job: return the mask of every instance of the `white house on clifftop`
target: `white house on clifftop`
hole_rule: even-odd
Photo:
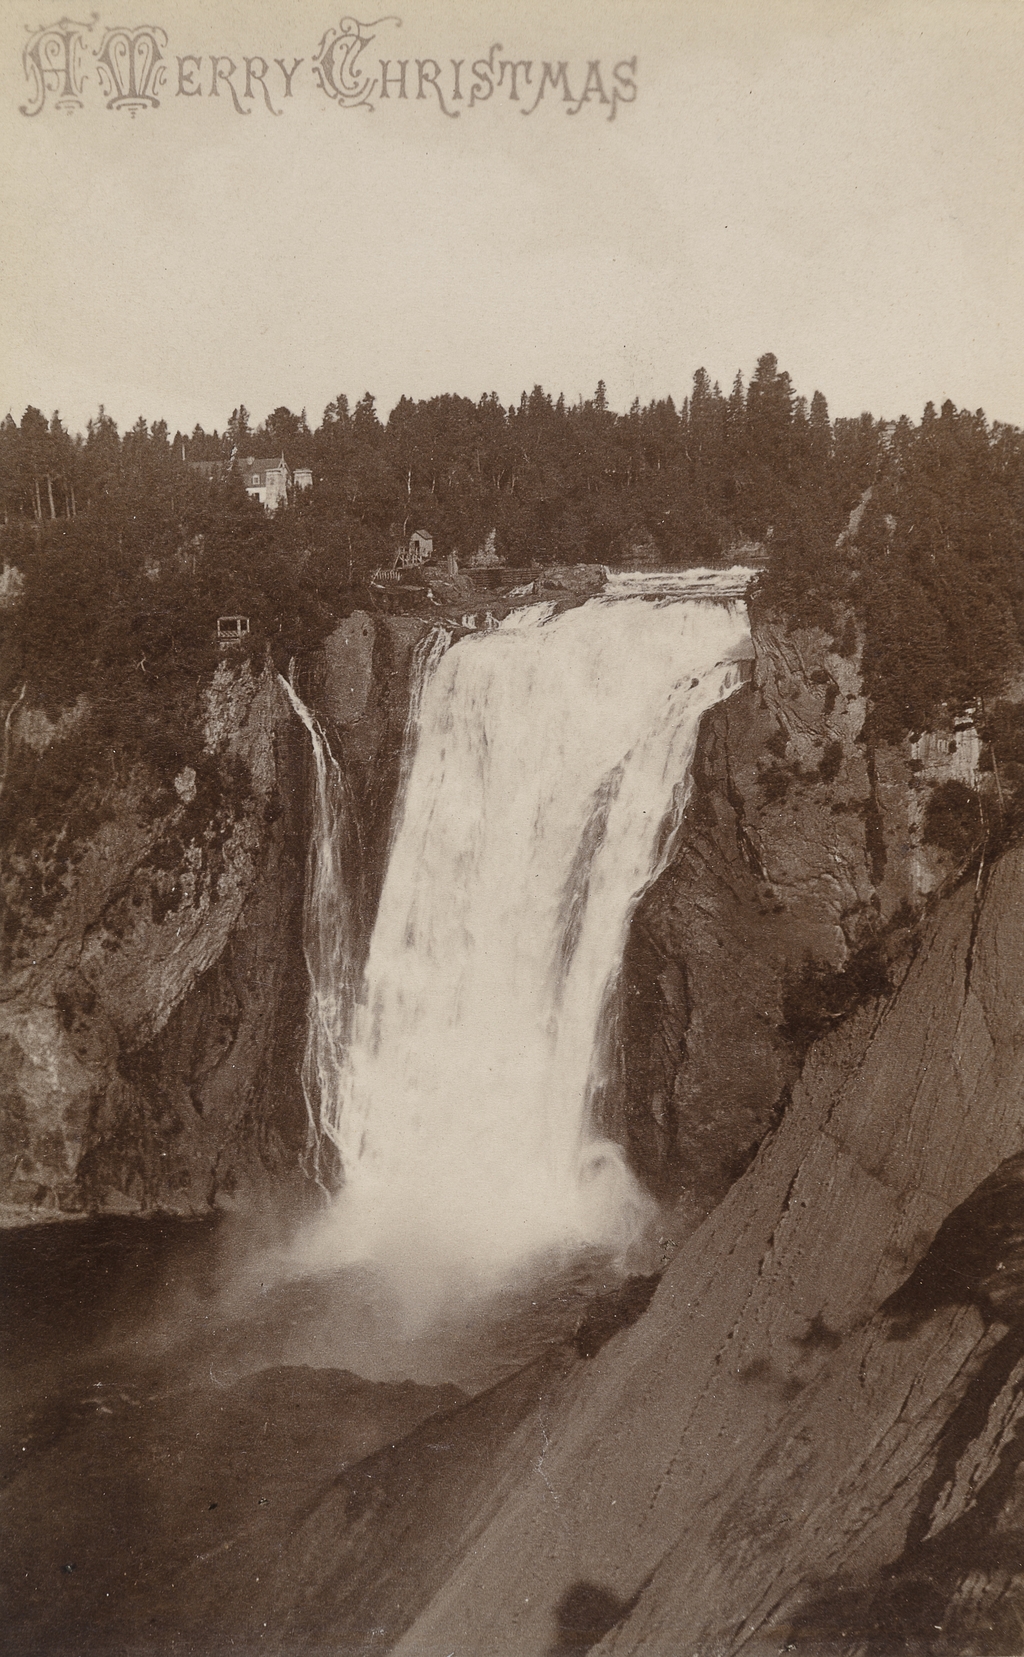
[[[298,468],[292,473],[283,456],[277,459],[263,459],[252,457],[237,458],[236,463],[247,494],[261,503],[269,511],[273,511],[281,504],[287,502],[290,489],[304,490],[312,487],[312,471],[308,468]]]

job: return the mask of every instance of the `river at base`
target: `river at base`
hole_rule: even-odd
[[[338,1479],[361,1467],[372,1482],[393,1444],[422,1441],[419,1454],[445,1460],[462,1430],[453,1421],[469,1399],[546,1356],[559,1370],[591,1357],[610,1334],[644,1310],[656,1277],[627,1281],[595,1253],[545,1261],[496,1293],[440,1298],[433,1319],[414,1328],[381,1279],[361,1267],[299,1277],[278,1275],[288,1227],[268,1251],[266,1215],[258,1233],[233,1217],[209,1220],[102,1218],[0,1233],[0,1277],[5,1305],[0,1535],[5,1561],[3,1621],[14,1649],[106,1657],[113,1651],[222,1650],[246,1605],[246,1581],[259,1582],[300,1524]]]
[[[346,1371],[367,1382],[455,1387],[470,1396],[490,1387],[560,1343],[571,1343],[622,1293],[623,1272],[596,1249],[539,1261],[496,1290],[471,1292],[453,1283],[450,1294],[437,1296],[429,1320],[411,1316],[372,1267],[356,1265],[299,1275],[287,1267],[290,1226],[282,1223],[274,1246],[267,1248],[265,1214],[257,1230],[232,1216],[190,1221],[174,1217],[100,1218],[0,1232],[0,1273],[5,1311],[4,1387],[18,1417],[44,1399],[57,1408],[63,1395],[90,1389],[100,1392],[139,1381],[164,1393],[207,1385],[222,1389],[253,1373],[283,1366]]]
[[[142,1220],[103,1217],[72,1223],[0,1231],[0,1271],[7,1324],[8,1359],[64,1362],[72,1351],[158,1357],[175,1351],[178,1361],[219,1361],[234,1373],[279,1362],[348,1364],[370,1380],[449,1381],[474,1394],[531,1360],[550,1342],[568,1339],[593,1299],[617,1291],[625,1276],[619,1263],[595,1248],[552,1254],[525,1267],[498,1288],[472,1287],[453,1276],[448,1295],[434,1291],[429,1318],[391,1296],[386,1277],[365,1264],[304,1272],[293,1267],[288,1226],[282,1226],[275,1246],[265,1246],[266,1216],[255,1225],[220,1215],[198,1220],[159,1215]]]

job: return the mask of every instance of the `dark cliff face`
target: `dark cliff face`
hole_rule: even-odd
[[[64,898],[43,927],[25,910],[0,1015],[0,1209],[7,1224],[93,1213],[169,1212],[190,1215],[247,1204],[256,1192],[308,1198],[312,1190],[301,1169],[308,1127],[300,1080],[308,981],[302,946],[302,908],[309,835],[310,746],[271,669],[224,663],[206,694],[207,752],[233,782],[229,801],[213,817],[194,804],[189,773],[178,778],[180,804],[153,820],[140,785],[121,789],[78,862]],[[386,863],[413,682],[415,648],[430,630],[423,618],[357,614],[343,622],[301,674],[302,690],[322,717],[345,780],[351,904],[359,934],[351,943],[356,966],[366,950]]]
[[[682,1203],[677,1252],[659,1284],[634,1285],[636,1305],[446,1417],[442,1444],[433,1424],[335,1476],[243,1576],[208,1578],[202,1625],[283,1653],[380,1639],[399,1654],[457,1650],[484,1657],[590,1649],[615,1654],[842,1652],[852,1657],[1013,1652],[1021,1623],[1024,1133],[1024,852],[1018,847],[946,891],[951,866],[921,843],[919,793],[907,754],[867,747],[857,665],[816,634],[781,635],[760,619],[751,682],[705,719],[688,802],[669,867],[638,906],[622,971],[616,1086],[605,1098],[651,1181]],[[297,942],[305,841],[306,738],[268,678],[222,685],[210,739],[240,745],[253,794],[219,848],[216,891],[201,855],[176,910],[163,912],[148,839],[128,812],[96,841],[76,898],[3,1007],[14,1113],[8,1184],[19,1213],[169,1207],[193,1213],[296,1166],[305,1124],[296,1082],[305,984]],[[353,619],[327,652],[315,690],[349,780],[356,829],[367,836],[366,917],[386,858],[419,621]]]
[[[353,913],[357,918],[361,936],[353,941],[353,959],[364,959],[384,878],[400,785],[401,762],[414,686],[416,649],[430,634],[432,622],[419,616],[374,615],[358,610],[338,626],[304,670],[303,688],[322,723],[346,782]]]
[[[940,855],[922,845],[910,752],[870,749],[863,736],[866,709],[857,662],[816,629],[788,634],[755,612],[752,629],[755,658],[749,683],[704,715],[689,795],[671,861],[634,913],[616,999],[614,1071],[601,1108],[655,1192],[678,1201],[682,1229],[707,1215],[743,1170],[784,1109],[808,1044],[868,996],[884,987],[927,896],[947,871]]]
[[[154,822],[137,787],[121,790],[106,821],[87,846],[64,899],[41,930],[26,913],[0,1013],[0,1084],[3,1096],[2,1198],[7,1223],[93,1212],[205,1212],[212,1206],[232,1206],[269,1182],[302,1181],[297,1169],[305,1137],[305,1112],[299,1081],[305,995],[300,913],[306,845],[306,743],[271,670],[222,665],[206,695],[207,749],[235,778],[234,792],[211,821],[190,811],[193,778],[182,773],[177,807]]]

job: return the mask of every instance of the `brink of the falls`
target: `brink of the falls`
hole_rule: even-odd
[[[749,632],[743,603],[607,596],[553,617],[544,606],[515,612],[494,631],[425,653],[416,730],[412,733],[388,868],[347,1042],[322,1045],[337,1061],[320,1071],[321,1129],[337,1146],[344,1183],[307,1243],[307,1257],[325,1265],[366,1260],[417,1298],[444,1280],[495,1283],[519,1266],[586,1247],[626,1260],[655,1213],[616,1143],[602,1137],[589,1116],[602,1024],[635,902],[664,864],[684,801],[700,715],[738,685]],[[350,986],[341,981],[313,985],[313,1014],[323,1028],[330,997],[350,998]],[[345,953],[320,948],[316,957],[328,971]],[[330,814],[320,813],[317,832],[330,833]]]

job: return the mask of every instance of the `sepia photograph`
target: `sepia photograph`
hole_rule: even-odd
[[[421,0],[356,16],[325,0],[93,0],[84,8],[0,0],[0,1514],[0,1653],[32,1657],[1024,1657],[1024,7],[1019,0]]]

